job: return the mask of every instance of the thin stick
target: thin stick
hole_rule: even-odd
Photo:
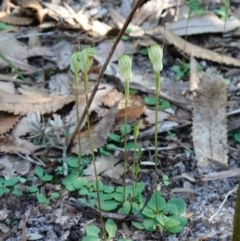
[[[227,193],[223,201],[219,207],[216,213],[214,215],[213,214],[209,220],[210,221],[212,221],[217,215],[222,208],[225,203],[230,195],[235,192],[237,191],[238,186],[237,184],[234,188]]]
[[[73,144],[74,140],[83,121],[86,115],[87,111],[93,100],[95,95],[96,95],[97,90],[102,78],[104,73],[111,58],[115,50],[117,45],[125,31],[131,20],[134,14],[142,2],[144,0],[138,0],[131,11],[126,20],[115,41],[107,58],[104,64],[101,69],[101,71],[99,75],[96,83],[92,91],[91,95],[89,99],[88,105],[86,105],[81,117],[71,137],[68,147],[68,150]]]

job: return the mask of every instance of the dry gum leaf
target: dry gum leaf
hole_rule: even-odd
[[[36,146],[30,142],[27,141],[16,137],[4,136],[5,137],[0,137],[0,152],[9,153],[14,153],[18,152],[20,153],[29,155],[33,153],[37,148],[37,146]]]
[[[63,107],[64,105],[74,101],[75,97],[74,95],[70,95],[62,97],[62,96],[47,97],[33,96],[26,96],[8,93],[0,90],[0,99],[1,103],[0,110],[13,113],[16,114],[25,115],[29,113],[34,113],[38,111],[42,114],[53,112]]]
[[[227,65],[231,65],[240,67],[240,60],[238,59],[219,54],[215,52],[198,46],[186,41],[182,38],[161,27],[157,28],[158,33],[160,33],[166,39],[169,44],[173,44],[176,48],[190,56],[192,55],[193,57],[198,58],[209,60],[215,62],[222,63]],[[158,41],[154,36],[153,38],[157,41]]]
[[[216,70],[212,69],[207,69],[206,73],[203,73],[200,80],[199,89],[197,90],[197,94],[192,103],[193,109],[193,122],[192,131],[195,153],[198,161],[198,165],[203,172],[211,168],[215,169],[219,167],[226,167],[228,162],[227,149],[227,120],[226,116],[227,96],[226,86],[223,81],[222,77],[218,75]],[[218,166],[215,165],[218,163]]]
[[[19,2],[22,9],[24,11],[29,15],[37,18],[40,24],[44,21],[43,20],[45,13],[42,7],[38,1],[34,0],[22,0]]]
[[[166,29],[179,36],[191,35],[194,34],[213,33],[228,32],[233,30],[239,27],[240,23],[240,20],[236,19],[232,19],[230,20],[224,21],[218,18],[216,15],[212,14],[208,14],[204,15],[199,15],[193,16],[187,19],[181,19],[176,22],[173,22],[168,25],[167,25]]]
[[[8,15],[5,13],[0,12],[0,21],[7,24],[19,26],[30,25],[34,22],[34,19],[32,18],[24,17],[20,17],[16,16]]]
[[[5,112],[1,112],[0,110],[0,135],[4,134],[10,131],[19,120],[20,118],[20,116],[15,116],[11,114]]]

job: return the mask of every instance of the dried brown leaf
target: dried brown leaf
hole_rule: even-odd
[[[97,92],[89,109],[89,111],[90,115],[92,111],[98,112],[99,108],[102,102],[102,98],[112,89],[113,89],[113,86],[106,84],[100,84],[99,90]],[[70,126],[70,133],[72,133],[76,127],[77,121],[76,106],[74,106],[72,110],[66,118],[66,125],[69,126]],[[85,95],[81,96],[79,98],[78,108],[79,116],[81,116],[84,110],[86,104],[85,99]],[[80,130],[83,128],[86,123],[86,118],[85,118],[80,128]]]
[[[30,142],[27,141],[16,137],[6,136],[2,137],[0,137],[0,152],[9,153],[14,153],[18,152],[20,153],[29,155],[33,153],[37,148],[37,146],[36,146]]]
[[[5,155],[1,157],[0,158],[0,165],[1,163],[4,167],[0,172],[0,176],[2,176],[6,178],[10,178],[14,176],[23,176],[27,174],[28,174],[29,171],[31,166],[30,162],[19,157],[11,155]]]
[[[186,41],[182,38],[161,27],[159,27],[155,30],[162,34],[167,41],[168,43],[172,44],[181,51],[185,53],[190,56],[192,55],[193,57],[198,58],[209,60],[215,62],[222,63],[227,65],[231,65],[240,67],[240,60],[238,59],[219,54],[215,52],[198,46]]]
[[[208,168],[212,168],[215,169],[219,167],[226,167],[228,162],[227,149],[227,120],[226,115],[227,97],[226,86],[223,81],[222,77],[217,74],[216,70],[212,69],[207,69],[206,73],[203,73],[200,80],[201,80],[197,94],[192,103],[193,107],[193,124],[192,131],[195,153],[198,161],[198,165],[202,171],[207,172]]]
[[[100,174],[103,172],[107,171],[113,168],[116,163],[120,161],[112,156],[108,157],[98,156],[96,159],[97,174],[99,175]],[[94,169],[93,162],[85,169],[84,170],[84,174],[87,176],[89,181],[91,180],[95,180],[94,171]]]
[[[64,40],[65,41],[58,42],[53,48],[54,53],[55,51],[55,57],[54,55],[51,59],[56,62],[57,65],[60,70],[62,70],[68,67],[70,62],[71,56],[74,50],[74,48],[73,44]]]
[[[11,135],[14,137],[20,137],[25,135],[31,131],[29,126],[28,119],[26,116],[22,118],[20,119],[22,120],[18,121],[18,122],[11,132]]]
[[[176,22],[173,22],[166,26],[167,30],[179,36],[191,35],[193,34],[214,33],[229,32],[239,27],[240,23],[240,20],[236,19],[232,19],[225,21],[222,20],[214,14],[208,14],[204,15],[197,15],[193,16],[188,19],[181,19]]]
[[[4,112],[0,112],[0,135],[4,134],[10,131],[17,122],[19,121],[20,117],[21,116],[15,116],[11,114]]]
[[[163,10],[174,6],[175,7],[181,5],[183,2],[183,0],[163,0],[161,1],[157,0],[153,0],[145,3],[136,13],[133,18],[132,23],[140,26],[147,18],[152,17],[154,18],[154,25],[152,25],[153,27],[156,26],[157,21],[161,15]]]
[[[0,12],[0,21],[7,24],[19,26],[30,25],[35,21],[33,18],[23,17],[16,16],[10,15],[5,14],[7,13]]]
[[[112,129],[115,121],[115,115],[117,111],[117,102],[102,119],[94,129],[92,132],[92,137],[94,149],[96,151],[98,148],[103,146],[104,145],[105,145],[108,135]],[[82,155],[89,154],[91,153],[90,148],[90,144],[88,136],[83,138],[81,138],[81,151]],[[79,153],[77,137],[76,138],[75,144],[74,146],[71,151],[73,151],[71,152],[77,154]]]
[[[29,113],[34,113],[38,111],[42,114],[47,113],[54,112],[59,109],[63,107],[64,105],[74,101],[75,98],[74,95],[64,96],[65,97],[59,96],[50,97],[30,96],[25,96],[14,94],[8,93],[0,90],[0,100],[1,104],[0,109],[2,111],[10,112],[16,114],[25,115]]]
[[[102,104],[105,106],[109,107],[113,106],[116,102],[121,100],[123,97],[123,93],[118,91],[117,89],[114,89],[112,90],[105,95],[102,99]]]
[[[36,0],[23,0],[19,1],[21,7],[23,11],[24,11],[29,15],[33,16],[33,17],[37,18],[40,24],[44,21],[43,20],[45,13],[42,7],[38,1]]]

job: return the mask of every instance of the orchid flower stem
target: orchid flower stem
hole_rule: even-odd
[[[105,231],[103,218],[101,209],[100,194],[98,177],[97,172],[96,162],[96,158],[94,152],[93,140],[92,139],[90,122],[89,109],[87,109],[87,113],[86,118],[87,116],[87,121],[89,140],[92,157],[93,164],[95,177],[96,181],[97,198],[98,208],[99,208],[100,220],[102,228],[104,239],[105,240],[107,240],[106,232]],[[89,103],[88,94],[88,74],[86,73],[82,73],[84,84],[85,93],[86,101],[86,105],[87,107]]]
[[[124,124],[125,131],[124,140],[124,171],[124,178],[123,195],[123,201],[127,200],[126,199],[126,192],[125,194],[126,188],[126,177],[127,161],[127,123],[128,107],[129,91],[129,80],[126,80],[125,87],[125,107]]]
[[[155,145],[154,143],[155,147],[155,173],[154,180],[156,191],[157,191],[158,173],[158,148],[157,150],[158,144],[158,108],[159,102],[160,84],[160,72],[156,72],[156,100],[155,117]],[[158,202],[158,197],[156,192],[155,199],[156,205],[156,209],[157,213],[159,213]]]
[[[77,123],[79,123],[79,106],[78,101],[79,97],[78,93],[79,83],[79,78],[78,73],[74,73],[75,92],[76,100],[75,99],[76,111],[77,119]],[[80,174],[81,170],[81,144],[80,133],[78,130],[78,144],[79,148],[78,155],[78,177],[79,177],[81,173]]]

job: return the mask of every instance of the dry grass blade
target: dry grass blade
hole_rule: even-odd
[[[227,148],[226,149],[227,143],[227,121],[226,116],[227,96],[226,87],[221,76],[218,75],[214,69],[209,69],[204,73],[202,75],[201,80],[197,94],[192,103],[193,107],[193,124],[192,131],[195,153],[198,160],[198,165],[202,171],[207,172],[221,168],[226,168],[228,163]]]

